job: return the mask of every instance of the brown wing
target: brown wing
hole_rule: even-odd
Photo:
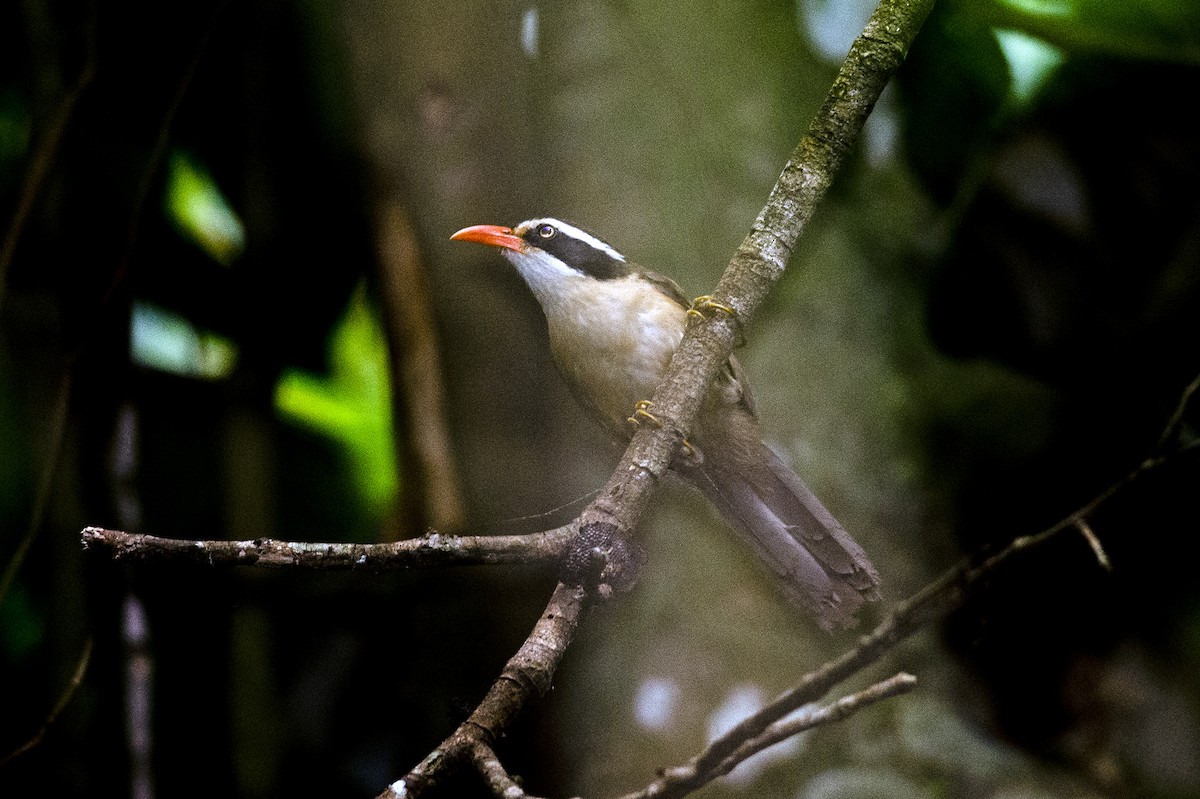
[[[659,291],[676,302],[685,309],[691,308],[691,304],[681,288],[675,281],[668,277],[655,272],[636,268],[639,272],[642,278],[652,285]]]
[[[748,381],[738,359],[732,355],[727,362],[725,371],[728,375],[728,379],[738,386],[740,403],[742,407],[750,413],[755,420],[757,416],[753,395]]]
[[[717,380],[724,385],[724,390],[733,400],[732,404],[739,404],[756,417],[755,406],[753,396],[743,370],[737,359],[731,356]],[[678,283],[664,275],[646,270],[640,270],[641,276],[663,294],[678,303],[682,308],[689,309],[693,306]]]

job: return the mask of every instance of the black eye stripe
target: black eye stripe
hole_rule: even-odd
[[[543,223],[531,227],[522,235],[523,239],[532,245],[556,257],[574,269],[598,279],[610,279],[624,276],[630,273],[630,269],[625,262],[583,240],[577,238],[551,224]]]

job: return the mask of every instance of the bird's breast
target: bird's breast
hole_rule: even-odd
[[[626,421],[638,400],[650,399],[684,333],[686,310],[635,275],[606,281],[581,281],[549,304],[542,301],[547,318],[551,348],[561,371],[580,401],[591,409],[605,426],[618,436],[628,436],[630,429]]]

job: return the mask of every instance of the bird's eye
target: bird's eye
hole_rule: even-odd
[[[552,237],[556,234],[556,230],[552,225],[544,224],[538,227],[537,231],[540,237],[547,239]]]

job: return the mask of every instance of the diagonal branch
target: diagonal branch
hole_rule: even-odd
[[[44,739],[47,733],[68,704],[83,681],[89,666],[94,641],[89,636],[84,645],[73,675],[54,706],[39,729],[32,738],[19,747],[0,758],[0,768],[39,745]]]
[[[1179,441],[1172,447],[1161,444],[1151,456],[1079,508],[1038,533],[1018,537],[990,555],[986,550],[965,558],[908,599],[896,605],[874,630],[860,639],[857,645],[800,678],[796,685],[722,735],[684,764],[661,770],[660,777],[640,791],[625,796],[621,799],[665,799],[684,796],[728,771],[754,753],[784,738],[800,720],[785,720],[788,715],[826,695],[836,685],[882,658],[906,637],[961,606],[974,588],[1015,557],[1032,551],[1067,532],[1079,530],[1102,568],[1112,569],[1106,554],[1086,519],[1135,482],[1184,455],[1195,453],[1196,441]],[[1160,441],[1176,441],[1200,385],[1199,375],[1184,390]],[[910,675],[898,675],[822,709],[836,714],[846,711],[843,703],[860,704],[854,697],[874,695],[876,691],[909,690]],[[887,685],[895,680],[904,685]]]
[[[783,719],[770,725],[758,736],[743,743],[710,774],[710,778],[723,775],[748,758],[773,745],[800,733],[817,727],[842,721],[872,704],[911,692],[917,686],[917,677],[904,672],[900,672],[860,691],[844,696],[830,704],[803,711],[795,718]]]
[[[378,799],[395,799],[413,797],[432,787],[453,768],[468,760],[474,760],[477,768],[481,768],[490,785],[497,786],[503,782],[502,769],[494,756],[488,756],[513,720],[530,700],[540,698],[549,690],[552,678],[590,602],[590,593],[584,589],[559,583],[546,609],[523,645],[509,661],[483,700],[457,730],[403,778],[392,783]]]
[[[96,4],[92,4],[87,11],[89,16],[84,65],[72,86],[59,101],[54,112],[31,154],[12,217],[0,247],[0,308],[4,304],[7,282],[7,273],[15,255],[18,242],[56,157],[64,135],[81,98],[94,80],[97,66],[96,48]]]
[[[734,315],[716,313],[690,325],[652,402],[662,427],[643,426],[635,435],[604,490],[580,518],[583,523],[602,521],[615,523],[626,535],[635,528],[679,444],[685,439],[708,388],[734,348],[742,325],[748,324],[770,290],[782,276],[795,245],[840,166],[850,152],[879,95],[901,63],[933,4],[933,0],[882,0],[855,41],[822,106],[786,164],[765,205],[732,258],[712,295],[715,302],[733,309]]]
[[[733,350],[742,324],[748,323],[766,295],[782,275],[795,244],[853,144],[884,87],[900,64],[932,6],[934,0],[882,0],[853,46],[824,103],[792,155],[751,230],[731,260],[713,295],[716,302],[733,309],[736,315],[716,314],[689,327],[652,402],[662,427],[643,426],[634,437],[605,488],[579,518],[580,529],[613,528],[628,538],[641,518],[677,447],[685,438],[711,382]],[[387,788],[380,799],[414,796],[436,781],[437,772],[448,764],[468,757],[476,735],[468,721],[406,777]],[[506,727],[523,703],[508,704],[511,716],[499,718],[487,737]],[[552,673],[562,652],[554,650],[549,668]],[[493,693],[507,684],[504,675],[493,685]]]
[[[856,646],[805,675],[798,683],[775,700],[741,722],[684,765],[665,772],[687,776],[709,772],[717,768],[746,742],[755,739],[789,713],[822,697],[839,683],[877,661],[908,636],[960,606],[976,586],[1018,555],[1032,551],[1063,534],[1087,525],[1086,519],[1130,485],[1170,462],[1175,456],[1185,454],[1191,448],[1181,447],[1175,451],[1147,459],[1084,505],[1038,533],[1017,537],[1001,549],[990,554],[985,551],[967,557],[906,600],[896,605],[876,628],[861,638]],[[1192,396],[1191,392],[1185,392],[1176,415],[1182,417]],[[654,793],[656,797],[682,795],[685,791]],[[1106,560],[1097,558],[1102,567]]]
[[[524,795],[520,788],[506,777],[492,750],[524,705],[544,694],[593,594],[604,595],[605,587],[626,585],[638,559],[621,557],[629,548],[610,538],[627,538],[640,520],[679,443],[683,440],[714,377],[730,355],[740,333],[784,271],[796,243],[845,158],[886,83],[900,65],[934,0],[882,0],[848,55],[825,102],[791,156],[748,236],[733,256],[713,295],[715,303],[733,310],[731,315],[717,313],[690,326],[653,401],[662,428],[643,427],[634,437],[604,490],[569,529],[580,529],[580,541],[570,545],[563,576],[538,624],[467,721],[415,768],[380,794],[383,799],[415,796],[436,785],[449,770],[472,762],[493,788],[500,788],[506,796]],[[300,545],[300,552],[314,547],[313,562],[331,560],[345,567],[355,566],[364,553],[361,547],[331,554],[330,545]],[[242,552],[260,552],[263,542],[238,542],[220,550],[229,562],[241,562]],[[264,566],[294,560],[302,555],[272,541]],[[574,554],[581,569],[599,573],[581,579],[589,588],[568,584]],[[192,558],[208,562],[214,542],[193,542]],[[101,542],[104,532],[91,528],[83,533],[88,544]],[[705,769],[712,772],[738,748],[733,746]],[[593,541],[585,540],[587,531],[605,531]],[[417,544],[418,551],[429,556],[428,544]],[[738,745],[765,731],[770,721]],[[383,547],[405,547],[403,540]]]
[[[866,707],[889,698],[911,692],[918,682],[914,676],[901,672],[860,691],[846,696],[828,705],[807,709],[794,718],[780,720],[766,727],[756,736],[743,740],[719,762],[698,762],[694,760],[683,766],[663,770],[662,776],[641,790],[621,797],[621,799],[666,799],[683,796],[732,771],[735,767],[760,751],[806,730],[844,720]]]

